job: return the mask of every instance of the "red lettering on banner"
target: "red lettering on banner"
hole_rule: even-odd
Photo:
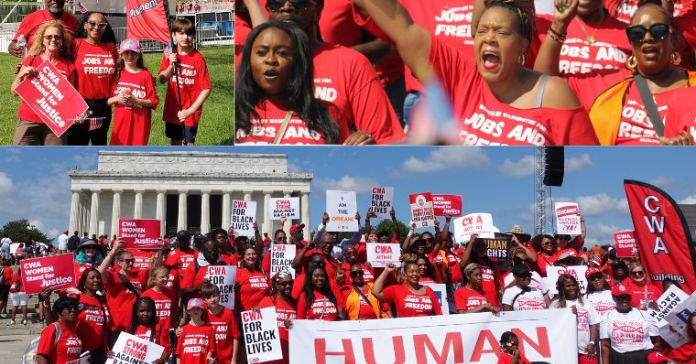
[[[446,363],[450,350],[453,346],[454,362],[464,362],[464,353],[462,345],[462,340],[461,333],[457,332],[450,332],[445,335],[445,341],[442,348],[442,351],[438,353],[435,348],[428,335],[414,335],[413,339],[416,353],[416,362],[424,364],[430,362],[427,357],[425,352],[426,346],[436,363]]]
[[[405,350],[404,346],[403,337],[399,336],[392,337],[393,346],[393,350],[395,358],[394,364],[405,364]],[[362,345],[364,353],[364,357],[367,364],[384,364],[376,362],[374,348],[372,338],[362,338]]]
[[[482,355],[487,354],[494,354],[497,356],[500,351],[498,340],[490,330],[482,330],[479,334],[478,338],[475,345],[471,358],[470,362],[477,362],[481,361]]]
[[[242,321],[245,322],[249,322],[263,319],[261,312],[247,311],[249,312],[243,312],[242,315]]]
[[[386,192],[384,188],[373,188],[373,189],[372,193],[375,194],[385,194]]]
[[[377,254],[392,254],[392,250],[391,246],[383,246],[379,245],[375,247],[375,250]]]
[[[547,328],[545,327],[536,327],[537,337],[537,342],[533,341],[530,337],[525,334],[525,332],[519,329],[512,329],[511,331],[518,337],[520,345],[520,349],[524,355],[525,350],[524,349],[527,344],[537,352],[541,356],[545,358],[551,358],[551,352],[548,335]]]
[[[247,209],[247,203],[246,201],[234,200],[233,204],[233,208]]]
[[[207,271],[207,275],[222,275],[226,273],[226,269],[223,267],[209,266]]]
[[[356,364],[355,356],[351,339],[342,339],[341,342],[343,346],[343,352],[326,352],[326,339],[320,338],[322,339],[315,339],[315,346],[316,360],[317,364],[327,364],[327,356],[344,356],[344,364]]]

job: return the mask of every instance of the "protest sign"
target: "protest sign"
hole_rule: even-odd
[[[288,271],[295,279],[295,270],[291,266],[292,261],[296,255],[296,246],[291,244],[271,244],[270,252],[271,256],[271,277],[275,276],[279,272],[284,271]]]
[[[87,111],[88,107],[84,100],[71,84],[50,61],[46,60],[36,67],[37,75],[26,79],[16,87],[16,92],[22,99],[37,115],[52,132],[60,137],[73,124],[74,120]]]
[[[356,193],[353,191],[348,191],[326,190],[326,211],[330,217],[326,227],[326,231],[335,232],[355,232],[359,230],[359,223],[355,218],[357,211]]]
[[[558,294],[556,283],[561,274],[567,274],[573,276],[576,280],[582,294],[585,294],[588,283],[584,273],[587,271],[588,266],[569,266],[565,267],[559,266],[547,266],[547,277],[544,278],[545,284],[549,291],[549,295],[554,296]]]
[[[614,232],[614,239],[616,252],[616,256],[619,258],[627,257],[632,258],[637,251],[637,244],[635,239],[635,235],[633,231]]]
[[[431,193],[420,193],[409,195],[412,217],[412,221],[416,224],[416,228],[420,228],[434,226],[435,217]]]
[[[152,363],[155,359],[160,359],[165,348],[147,340],[142,339],[123,331],[120,331],[118,338],[111,351],[113,352],[114,356],[106,360],[106,364],[121,364],[144,363]]]
[[[369,211],[374,212],[378,217],[383,218],[390,218],[390,212],[393,208],[393,197],[394,187],[375,187],[372,189],[371,204]]]
[[[649,315],[655,319],[655,323],[663,319],[675,308],[689,297],[687,294],[675,285],[673,285],[660,296],[656,302],[658,306],[658,310],[650,310]]]
[[[486,364],[497,363],[500,350],[499,339],[504,331],[513,331],[519,339],[520,349],[529,361],[556,364],[577,363],[577,330],[569,330],[577,325],[575,316],[571,310],[538,310],[521,312],[517,311],[501,313],[501,319],[490,313],[477,313],[462,315],[398,318],[385,320],[372,320],[328,322],[321,320],[295,320],[289,334],[292,346],[289,364],[347,363],[360,364],[375,363],[410,363],[415,364],[438,363]]]
[[[692,312],[696,312],[696,292],[694,292],[664,317],[667,322],[679,332],[685,332],[688,324],[688,317]]]
[[[252,237],[256,235],[253,226],[256,215],[256,201],[234,200],[232,202],[231,225],[232,229],[240,236]]]
[[[293,219],[300,219],[300,207],[299,198],[293,197],[287,198],[269,198],[269,206],[266,207],[271,211],[271,220],[280,220],[282,216],[290,220]]]
[[[449,304],[447,292],[447,288],[446,284],[427,283],[423,284],[431,288],[434,292],[438,299],[441,309],[443,315],[449,315]]]
[[[241,313],[243,333],[247,356],[248,363],[259,363],[282,359],[283,357],[280,344],[277,319],[277,315],[274,307],[269,307],[254,311],[246,311]]]
[[[659,334],[672,348],[676,349],[688,343],[690,340],[687,334],[683,331],[679,331],[672,326],[664,319],[661,319],[657,324]]]
[[[401,251],[399,243],[393,244],[389,243],[385,244],[379,243],[366,243],[367,261],[370,262],[373,268],[378,267],[386,267],[387,263],[394,263],[397,267],[401,265],[400,259]]]
[[[445,216],[448,214],[452,216],[461,216],[462,212],[462,195],[438,195],[432,194],[433,203],[434,211],[435,216]]]
[[[454,226],[454,233],[455,241],[461,243],[468,243],[472,234],[478,234],[478,238],[495,238],[495,234],[493,226],[492,214],[486,213],[472,213],[457,219],[453,220]]]
[[[22,260],[20,264],[22,283],[25,291],[28,295],[39,293],[46,287],[50,286],[57,290],[73,287],[76,287],[77,283],[75,275],[74,261],[73,254],[63,254],[58,255]]]
[[[235,289],[234,289],[236,278],[236,266],[222,265],[213,265],[207,267],[206,279],[207,279],[213,284],[217,286],[220,292],[220,304],[232,310],[235,304]],[[251,283],[253,277],[249,279]]]
[[[510,247],[511,241],[511,237],[502,237],[500,238],[488,238],[484,239],[478,238],[484,241],[487,249],[486,253],[489,258],[494,261],[503,260],[507,259],[508,251]]]
[[[134,249],[160,249],[159,239],[161,239],[161,224],[160,220],[136,219],[119,219],[118,230],[118,236],[125,242],[125,248]]]
[[[559,202],[555,203],[556,220],[557,230],[558,234],[582,235],[580,217],[578,214],[579,212],[579,207],[577,203]]]

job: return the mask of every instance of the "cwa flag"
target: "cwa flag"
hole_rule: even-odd
[[[168,21],[164,5],[163,0],[126,0],[127,30],[127,34],[128,38],[136,38],[140,40],[153,40],[168,44],[171,38],[168,26]]]
[[[691,236],[683,214],[674,200],[662,190],[649,184],[633,180],[624,180],[624,186],[633,223],[640,257],[653,281],[661,281],[668,278],[678,281],[687,292],[693,292],[696,288],[696,254]]]

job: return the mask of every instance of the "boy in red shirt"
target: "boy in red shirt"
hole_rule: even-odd
[[[203,104],[210,94],[211,90],[211,85],[206,62],[201,53],[194,49],[195,27],[192,22],[187,19],[176,19],[172,24],[172,36],[177,45],[176,50],[168,58],[164,57],[160,67],[158,79],[160,83],[168,82],[167,91],[164,106],[163,120],[166,122],[165,135],[171,139],[171,145],[194,145],[198,126],[201,116]],[[173,75],[176,65],[177,75]]]

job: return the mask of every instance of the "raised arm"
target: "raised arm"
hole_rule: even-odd
[[[400,230],[398,222],[395,215],[395,210],[392,208],[390,211],[390,215],[392,222],[392,224],[393,232],[396,238],[397,242],[400,241]]]
[[[430,73],[426,71],[429,69],[428,62],[431,45],[431,36],[426,30],[415,24],[405,8],[396,0],[354,0],[354,4],[372,17],[375,22],[395,44],[396,48],[404,62],[419,78]]]
[[[369,236],[370,233],[372,233],[372,228],[370,220],[372,217],[376,217],[376,213],[373,212],[368,209],[368,211],[366,214],[365,227],[364,232],[366,236]]]
[[[242,0],[247,9],[250,17],[252,27],[255,27],[259,25],[268,21],[265,13],[258,0]]]
[[[561,48],[567,34],[567,29],[570,23],[576,16],[579,0],[555,0],[554,7],[554,19],[544,41],[541,46],[535,62],[534,69],[552,76],[557,76],[559,73],[559,63]],[[562,13],[559,9],[563,10]]]
[[[101,274],[103,283],[105,286],[109,281],[110,276],[108,270],[113,260],[117,255],[124,244],[122,240],[118,239],[115,243],[115,245],[112,249],[107,255],[102,262],[98,268],[98,270]]]
[[[462,269],[466,267],[470,262],[474,243],[478,236],[477,234],[473,234],[470,236],[470,240],[467,246],[462,255],[460,263],[460,266]]]
[[[395,265],[392,263],[388,263],[378,278],[376,279],[372,288],[372,295],[376,298],[381,302],[384,302],[385,298],[383,292],[385,282],[389,274],[396,269]]]

